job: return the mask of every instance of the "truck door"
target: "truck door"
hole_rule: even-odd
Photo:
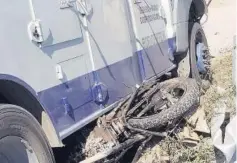
[[[135,45],[137,49],[137,55],[139,56],[141,72],[143,80],[148,79],[153,76],[158,76],[163,74],[169,70],[174,67],[174,66],[170,60],[172,60],[172,50],[168,43],[171,42],[173,38],[168,38],[167,33],[167,20],[166,16],[167,16],[165,12],[164,7],[170,7],[168,6],[164,6],[162,3],[163,0],[128,0],[128,5],[130,10],[133,30],[135,34]],[[170,3],[165,3],[168,4]]]
[[[80,12],[78,12],[75,1],[65,0],[31,0],[33,11],[35,15],[35,19],[39,20],[41,26],[43,38],[42,45],[38,48],[44,53],[44,57],[47,57],[49,61],[56,70],[62,72],[57,76],[55,72],[53,75],[61,81],[61,84],[55,86],[39,93],[41,99],[46,107],[50,109],[51,116],[55,118],[55,123],[59,132],[87,116],[91,111],[87,112],[79,106],[83,106],[87,103],[92,101],[92,98],[90,90],[91,87],[89,74],[90,70],[88,69],[90,66],[87,43],[84,34],[84,29],[82,25]]]

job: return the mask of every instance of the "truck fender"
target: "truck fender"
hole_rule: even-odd
[[[0,74],[0,102],[3,103],[7,103],[19,106],[25,109],[31,113],[34,116],[41,126],[48,140],[51,147],[62,147],[63,145],[61,139],[60,139],[58,134],[50,117],[48,114],[46,109],[42,106],[37,97],[37,94],[34,89],[25,82],[22,80],[14,76],[3,74],[5,75]]]
[[[173,21],[174,29],[176,33],[176,52],[178,53],[182,53],[187,51],[189,46],[189,20],[191,12],[190,12],[191,8],[191,5],[195,5],[194,6],[195,11],[191,11],[194,12],[195,12],[195,18],[196,16],[199,20],[207,11],[206,1],[205,3],[204,0],[173,0],[173,5],[172,3],[173,9]]]

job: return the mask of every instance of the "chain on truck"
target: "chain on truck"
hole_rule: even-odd
[[[1,56],[0,73],[0,163],[55,163],[53,150],[68,146],[63,141],[93,122],[94,126],[87,138],[93,140],[89,148],[83,149],[84,158],[81,162],[86,163],[99,161],[104,162],[119,162],[123,155],[137,143],[141,144],[134,157],[133,162],[137,160],[145,143],[153,137],[164,137],[171,133],[174,125],[183,116],[195,109],[199,101],[200,90],[203,82],[210,79],[210,58],[207,47],[207,40],[200,24],[201,17],[207,13],[205,0],[50,0],[31,0],[19,1],[1,1],[0,20],[1,20],[0,29]]]

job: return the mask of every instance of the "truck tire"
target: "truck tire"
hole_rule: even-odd
[[[201,39],[199,41],[203,43],[206,47],[208,47],[207,42],[207,40],[204,32],[200,24],[198,23],[194,23],[192,26],[192,28],[190,36],[190,43],[189,50],[190,56],[191,72],[191,77],[197,80],[198,83],[201,83],[202,81],[202,79],[200,75],[199,71],[197,67],[197,60],[196,47],[197,39]],[[197,38],[198,33],[200,36],[200,38]]]
[[[52,150],[43,132],[39,123],[29,112],[22,108],[18,106],[6,104],[1,104],[0,107],[0,163],[55,163],[55,162]]]
[[[156,114],[148,116],[137,118],[132,118],[128,120],[128,123],[133,127],[144,129],[154,128],[154,127],[158,128],[163,126],[172,121],[183,116],[183,115],[192,111],[195,109],[199,101],[199,88],[196,81],[192,79],[176,78],[174,78],[161,83],[160,86],[161,86],[161,90],[170,91],[171,89],[175,89],[178,88],[183,90],[182,96],[179,99],[176,103],[172,105],[168,108]]]
[[[208,45],[206,37],[204,32],[201,26],[198,22],[194,22],[196,23],[190,23],[189,32],[189,48],[186,54],[183,54],[177,55],[176,60],[178,62],[178,66],[177,71],[178,76],[183,77],[191,77],[195,79],[198,83],[200,85],[202,84],[202,80],[210,80],[208,75],[208,79],[205,79],[201,76],[197,66],[197,57],[196,50],[197,42],[199,43],[203,43],[205,47],[208,47]],[[209,58],[211,57],[209,56],[208,56]]]

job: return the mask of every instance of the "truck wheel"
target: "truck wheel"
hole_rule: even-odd
[[[1,104],[0,107],[0,163],[55,163],[53,153],[45,136],[39,124],[35,118],[28,112],[22,108],[18,106],[6,104]]]
[[[157,127],[161,127],[171,122],[176,119],[181,117],[186,114],[192,112],[196,107],[199,101],[199,88],[196,81],[192,79],[176,78],[174,78],[161,83],[160,84],[161,89],[159,90],[162,92],[166,92],[170,94],[171,95],[174,91],[178,92],[176,96],[172,95],[175,102],[172,104],[167,108],[156,114],[151,115],[138,118],[132,118],[128,120],[128,123],[133,127],[144,129],[147,129]]]
[[[184,54],[178,55],[176,59],[178,63],[178,67],[177,70],[178,76],[185,77],[190,77],[195,78],[199,85],[203,84],[202,83],[202,81],[209,81],[211,80],[210,67],[210,61],[211,57],[207,49],[208,47],[207,40],[204,32],[200,24],[196,22],[195,24],[190,25],[189,40],[189,49],[187,53],[188,54]]]

